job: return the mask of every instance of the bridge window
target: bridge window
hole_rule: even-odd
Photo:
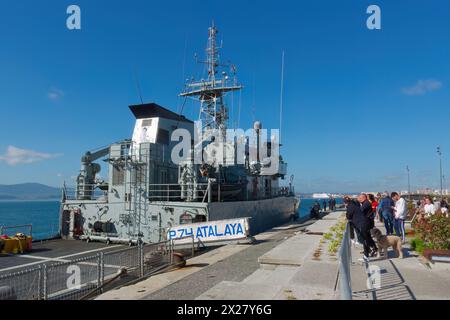
[[[142,121],[142,127],[150,127],[152,124],[152,119],[146,119]]]

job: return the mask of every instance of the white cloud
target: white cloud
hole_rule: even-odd
[[[441,88],[442,88],[442,84],[440,81],[433,79],[427,79],[425,80],[418,80],[416,84],[415,85],[410,87],[406,87],[402,89],[402,92],[407,95],[423,95],[429,92],[437,90]]]
[[[40,152],[18,148],[14,146],[8,146],[6,154],[0,156],[0,161],[5,161],[9,165],[14,166],[18,164],[27,164],[35,162],[49,159],[61,156],[63,155],[59,153],[53,154]]]
[[[60,99],[64,96],[64,92],[61,90],[54,87],[52,87],[48,93],[47,95],[50,100],[56,101]]]

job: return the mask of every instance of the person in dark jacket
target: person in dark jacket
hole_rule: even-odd
[[[327,201],[325,200],[323,200],[323,211],[326,211],[327,207]]]
[[[350,238],[353,244],[357,244],[355,243],[362,244],[363,240],[358,231],[355,227],[353,223],[353,217],[358,210],[360,210],[359,205],[356,201],[352,200],[349,196],[345,196],[344,199],[344,204],[346,208],[346,217],[349,224],[349,232]],[[356,232],[357,241],[355,241],[355,234]]]
[[[375,256],[378,250],[370,234],[370,230],[374,227],[374,221],[373,208],[371,203],[369,200],[367,195],[363,193],[363,194],[359,195],[358,198],[363,216],[366,220],[363,225],[363,230],[361,230],[362,236],[370,247],[370,256]],[[368,239],[363,235],[366,231],[368,234]]]
[[[366,194],[361,194],[358,198],[359,205],[356,205],[357,209],[352,209],[354,210],[352,218],[352,221],[356,230],[359,232],[363,240],[364,253],[363,260],[367,263],[369,260],[369,256],[374,256],[376,253],[376,246],[370,234],[370,219],[367,214],[367,207],[371,209],[372,208],[370,202],[368,202]]]
[[[332,209],[330,210],[334,211],[336,207],[336,199],[332,198],[331,201]]]
[[[310,213],[310,217],[316,219],[320,219],[320,205],[318,201],[315,201],[315,202],[312,208],[311,209]]]
[[[393,234],[393,230],[394,216],[393,208],[395,204],[391,197],[387,193],[384,198],[381,201],[379,206],[380,208],[381,215],[383,219],[385,226],[387,235],[391,235]]]

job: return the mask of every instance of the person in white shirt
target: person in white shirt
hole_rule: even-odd
[[[428,217],[435,214],[436,209],[434,204],[430,196],[425,196],[424,200],[425,200],[424,210],[426,218],[427,217]]]
[[[399,194],[397,192],[393,192],[391,193],[391,197],[395,202],[395,207],[393,207],[394,213],[394,228],[397,236],[401,237],[404,244],[406,235],[405,234],[405,221],[407,217],[408,211],[405,199],[401,198]]]

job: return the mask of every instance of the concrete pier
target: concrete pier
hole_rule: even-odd
[[[330,228],[338,223],[338,219],[342,216],[342,212],[336,212],[328,215],[326,219],[317,221],[275,247],[257,259],[261,267],[241,282],[223,281],[201,295],[197,299],[225,300],[230,299],[255,300],[264,299],[275,300],[326,299],[335,299],[339,296],[336,288],[338,273],[338,261],[335,256],[328,254],[326,248],[321,248],[322,233],[329,232]]]
[[[231,244],[223,246],[188,260],[185,268],[166,273],[153,276],[136,284],[109,291],[96,299],[256,299],[300,299],[335,298],[335,289],[338,266],[336,257],[331,257],[325,254],[319,259],[314,256],[315,250],[319,247],[322,236],[316,233],[327,232],[329,228],[336,223],[341,213],[333,213],[328,215],[326,219],[317,221],[313,220],[303,223],[288,224],[257,235],[255,244]],[[327,274],[314,284],[312,280],[318,277],[323,272]],[[313,234],[308,234],[310,229],[315,230]],[[303,282],[309,286],[299,285]]]
[[[410,245],[407,243],[403,245],[403,252],[404,258],[400,259],[395,256],[395,252],[389,249],[388,255],[388,259],[380,258],[371,258],[369,263],[363,263],[357,260],[361,257],[362,248],[352,247],[352,254],[353,262],[351,268],[353,299],[358,300],[450,300],[450,264],[442,263],[431,265],[416,253],[410,250]],[[380,229],[385,235],[385,230],[383,224],[377,223],[376,227]],[[371,278],[373,285],[368,285],[369,273],[375,274]],[[377,280],[376,272],[380,276]],[[410,224],[405,227],[410,229]]]
[[[319,221],[314,220],[304,223],[285,225],[257,235],[255,244],[231,244],[223,246],[188,260],[185,268],[153,276],[136,284],[123,287],[103,294],[96,299],[163,299],[176,300],[180,299],[215,300],[266,300],[339,299],[338,276],[339,265],[337,255],[328,252],[327,245],[324,241],[323,234],[330,232],[330,228],[338,224],[343,218],[343,212],[332,212]],[[374,259],[368,264],[360,262],[362,248],[352,247],[351,278],[352,282],[353,298],[357,300],[396,299],[450,299],[450,273],[448,269],[442,268],[429,269],[416,255],[410,253],[405,245],[403,260],[394,257],[391,249],[388,260]],[[369,273],[377,267],[381,276],[381,286],[376,288],[368,286]]]

